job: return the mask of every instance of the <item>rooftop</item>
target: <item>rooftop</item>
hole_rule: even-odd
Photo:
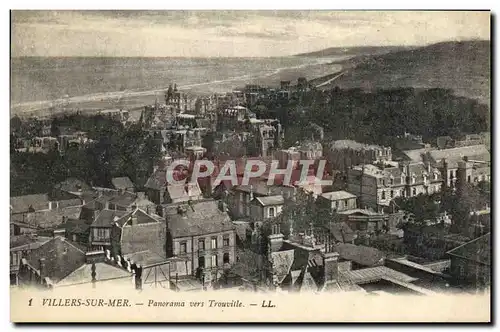
[[[115,189],[121,189],[125,190],[130,188],[134,188],[134,184],[133,183],[130,179],[129,177],[116,177],[111,180],[111,181]]]
[[[208,201],[193,202],[192,204],[178,205],[178,209],[183,211],[181,213],[177,212],[167,214],[166,218],[168,223],[168,227],[173,237],[181,237],[206,234],[217,233],[225,231],[234,230],[235,226],[231,222],[230,218],[227,212],[223,212],[219,209],[217,201]]]
[[[328,192],[321,194],[321,196],[329,200],[335,201],[338,200],[349,199],[356,198],[356,196],[355,195],[345,191],[337,191],[333,192]]]
[[[256,197],[256,201],[261,205],[263,206],[282,205],[284,204],[284,199],[282,195],[273,195],[275,196],[270,196]]]
[[[50,278],[53,283],[56,283],[63,279],[73,272],[86,262],[85,252],[80,249],[69,241],[60,237],[55,237],[30,253],[27,258],[28,263],[35,269],[38,270],[40,266],[39,259],[44,258],[45,276]]]

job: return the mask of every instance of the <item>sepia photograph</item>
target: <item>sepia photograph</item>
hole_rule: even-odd
[[[491,323],[492,248],[491,201],[491,11],[194,10],[10,10],[10,296],[11,322],[462,322]]]

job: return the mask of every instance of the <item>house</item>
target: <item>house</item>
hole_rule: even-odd
[[[110,250],[112,255],[119,255],[124,256],[140,252],[149,251],[158,255],[165,257],[166,233],[166,226],[164,220],[159,216],[153,214],[149,214],[138,208],[121,216],[114,216],[110,231],[111,248]]]
[[[51,237],[42,237],[35,234],[24,234],[22,235],[10,236],[10,286],[18,285],[18,273],[20,264],[22,258],[26,257],[34,250],[35,250],[48,241],[52,239]]]
[[[235,262],[236,238],[236,230],[227,213],[227,209],[223,203],[210,200],[206,200],[187,204],[179,204],[170,206],[165,213],[167,224],[167,256],[179,258],[187,261],[186,274],[200,277],[204,274],[205,282],[214,279]]]
[[[106,209],[98,211],[96,217],[90,226],[90,234],[89,243],[93,251],[94,250],[110,250],[112,245],[111,240],[111,229],[113,228],[113,224],[121,217],[127,214],[127,211],[123,211],[109,210]]]
[[[176,171],[171,175],[175,181],[186,180],[185,183],[178,184],[170,183],[168,181],[166,166],[157,169],[147,181],[145,185],[147,197],[153,202],[158,205],[164,204],[186,202],[190,200],[194,201],[202,199],[203,195],[197,182],[188,183],[186,179],[187,177],[187,173],[183,171]]]
[[[343,211],[355,209],[357,208],[357,197],[354,195],[345,191],[337,191],[324,193],[318,196],[317,200],[318,204],[322,205],[330,209],[334,212],[338,212]]]
[[[347,191],[359,197],[359,207],[364,208],[372,208],[377,211],[383,211],[388,209],[392,200],[397,197],[412,197],[421,194],[430,194],[441,191],[442,181],[441,172],[436,168],[422,162],[414,163],[400,163],[392,162],[383,164],[371,164],[356,166],[348,171],[347,184]]]
[[[87,193],[92,191],[92,188],[88,184],[81,180],[76,178],[67,178],[67,179],[55,185],[52,189],[51,196],[58,197],[69,194],[76,196],[82,196],[83,193]]]
[[[132,273],[110,265],[104,262],[104,252],[86,252],[74,244],[62,237],[58,236],[46,242],[22,259],[19,268],[18,280],[21,287],[37,287],[44,288],[65,287],[78,285],[81,287],[85,285],[99,287],[107,287],[111,285],[117,284],[130,287],[132,283]]]
[[[112,178],[111,182],[113,187],[113,189],[126,191],[130,192],[134,192],[135,191],[135,187],[133,183],[130,179],[129,177],[114,177],[116,178]]]
[[[354,209],[346,210],[342,211],[338,211],[337,214],[339,216],[339,220],[346,222],[350,227],[358,233],[372,234],[378,231],[382,231],[386,225],[390,229],[396,228],[394,224],[392,228],[389,222],[390,215],[373,211],[368,209],[359,209]]]
[[[454,283],[466,286],[471,286],[477,289],[487,288],[491,286],[491,276],[492,272],[491,261],[491,233],[488,233],[447,252],[447,255],[451,258],[450,273],[452,275]]]
[[[66,218],[74,219],[78,219],[82,211],[81,200],[77,199],[73,201],[63,201],[66,203],[71,205],[69,206],[63,206],[59,205],[57,208],[30,212],[26,212],[21,214],[16,214],[11,216],[11,223],[13,234],[18,235],[22,233],[32,233],[33,231],[45,229],[53,229],[59,226]]]
[[[428,151],[420,156],[424,162],[428,162],[434,167],[439,169],[443,177],[444,186],[454,187],[458,177],[460,176],[461,169],[463,169],[463,180],[470,183],[485,181],[490,181],[490,166],[491,156],[486,146],[481,144],[454,148]]]
[[[149,213],[152,213],[156,211],[156,204],[146,198],[145,193],[141,192],[133,193],[121,190],[115,190],[104,188],[99,188],[99,196],[84,206],[85,209],[90,210],[102,210],[104,209],[120,211],[132,211],[136,208],[142,209]]]
[[[274,196],[269,196],[255,197],[251,204],[251,219],[255,221],[262,221],[273,218],[279,215],[281,212],[285,203],[283,195],[272,195]]]
[[[392,160],[392,152],[390,147],[384,147],[376,145],[369,145],[350,140],[337,140],[325,145],[323,155],[326,159],[330,167],[329,171],[335,170],[339,170],[346,173],[350,167],[356,166],[364,163],[369,164],[379,162],[386,162]]]
[[[354,270],[361,268],[380,266],[384,265],[385,256],[382,252],[375,248],[347,243],[343,243],[336,245],[334,250],[339,253],[339,260],[349,261],[352,262],[351,269]]]
[[[238,256],[238,261],[231,271],[240,275],[245,288],[255,291],[266,291],[311,292],[350,292],[375,293],[381,291],[393,293],[433,294],[433,292],[424,287],[412,284],[419,279],[388,267],[384,265],[384,255],[377,249],[349,244],[335,244],[330,234],[324,232],[305,234],[292,234],[288,240],[284,240],[284,236],[280,232],[279,225],[272,225],[272,232],[267,238],[267,252],[258,253],[249,250],[239,251]]]

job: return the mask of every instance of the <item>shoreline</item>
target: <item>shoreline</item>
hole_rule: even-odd
[[[17,116],[23,118],[35,116],[40,117],[50,117],[61,114],[79,111],[88,112],[110,109],[117,109],[136,110],[154,102],[156,95],[162,99],[167,87],[144,90],[131,90],[102,92],[86,95],[49,100],[24,102],[10,105],[10,117]],[[257,84],[265,86],[279,86],[279,80],[295,80],[301,76],[310,76],[311,72],[317,72],[318,76],[307,77],[308,81],[321,82],[345,70],[348,59],[342,59],[338,61],[327,61],[323,63],[309,64],[303,64],[296,66],[279,68],[260,74],[255,75],[249,74],[212,81],[188,84],[178,86],[178,90],[182,91],[197,97],[229,92],[246,84]]]

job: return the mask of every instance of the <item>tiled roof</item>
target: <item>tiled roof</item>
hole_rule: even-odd
[[[271,253],[271,258],[273,263],[272,266],[273,270],[272,272],[276,275],[278,279],[278,283],[281,283],[284,279],[290,272],[290,270],[294,261],[294,249],[291,250],[275,252]]]
[[[111,180],[112,184],[115,189],[124,189],[134,188],[134,184],[132,182],[129,177],[116,177]]]
[[[345,191],[337,191],[333,192],[328,192],[321,194],[321,196],[329,200],[335,201],[338,200],[349,199],[356,198],[356,196],[355,195]]]
[[[467,259],[468,260],[488,265],[491,265],[491,232],[484,235],[460,246],[448,252],[449,255]]]
[[[96,219],[93,222],[91,226],[94,227],[111,227],[116,220],[117,220],[126,214],[128,214],[128,212],[124,211],[106,210],[102,210],[98,215]]]
[[[125,214],[120,217],[116,221],[120,227],[122,227],[126,224],[130,222],[134,215],[137,219],[137,224],[140,225],[140,224],[155,223],[161,222],[163,221],[161,217],[155,215],[149,214],[144,211],[140,209],[137,209],[133,211]]]
[[[435,163],[441,163],[444,158],[448,163],[448,168],[454,168],[458,167],[458,162],[462,160],[465,156],[472,160],[486,161],[490,161],[491,157],[489,152],[485,145],[473,145],[475,146],[470,146],[447,149],[437,150],[430,151],[429,154]]]
[[[56,227],[62,223],[64,218],[74,219],[78,219],[80,215],[82,208],[81,206],[74,206],[61,209],[39,211],[22,215],[20,214],[11,216],[11,221],[20,222],[40,228],[51,228]]]
[[[201,190],[197,182],[190,184],[170,184],[166,186],[166,188],[172,200],[184,198],[189,199],[189,197],[197,196],[201,195]]]
[[[65,229],[67,233],[78,234],[84,234],[89,230],[90,226],[86,220],[76,219],[71,219],[59,226]]]
[[[101,281],[122,278],[132,277],[133,274],[121,268],[103,262],[95,263],[96,280]],[[92,283],[92,264],[84,264],[70,274],[58,283],[57,286],[65,286],[84,283]]]
[[[157,253],[148,250],[145,251],[137,252],[124,255],[125,260],[129,260],[134,263],[135,263],[144,267],[146,267],[150,265],[156,264],[164,262],[167,262],[167,259],[161,255]]]
[[[335,249],[339,254],[339,258],[352,261],[358,264],[365,266],[372,266],[383,261],[384,257],[383,253],[377,249],[372,247],[360,246],[347,243],[336,245]]]
[[[376,267],[366,268],[355,270],[344,271],[340,272],[341,278],[349,281],[356,284],[363,284],[375,282],[379,281],[385,277],[389,277],[400,281],[409,283],[414,281],[418,279],[409,276],[403,273],[396,271],[385,266],[378,266]]]
[[[22,234],[24,235],[10,236],[10,249],[13,249],[21,247],[28,247],[30,249],[35,249],[42,245],[44,243],[51,240],[52,238],[53,237],[48,237],[34,236],[30,234]]]
[[[270,196],[256,197],[256,201],[261,205],[263,206],[282,205],[284,204],[284,199],[282,195],[273,195],[275,196]]]
[[[173,237],[179,237],[214,233],[231,230],[235,228],[231,221],[227,213],[220,210],[216,201],[204,201],[200,202],[195,202],[190,205],[186,204],[180,207],[184,209],[185,213],[182,215],[177,213],[167,215],[168,226]]]
[[[50,278],[55,283],[59,282],[84,264],[86,259],[84,252],[66,240],[60,237],[56,237],[47,242],[37,249],[33,251],[28,255],[27,260],[30,265],[37,270],[39,270],[39,259],[44,258],[45,260],[45,276]]]
[[[12,197],[10,198],[10,202],[12,213],[19,213],[28,211],[31,206],[35,211],[48,209],[50,200],[48,194],[34,194],[32,195],[28,195]]]

